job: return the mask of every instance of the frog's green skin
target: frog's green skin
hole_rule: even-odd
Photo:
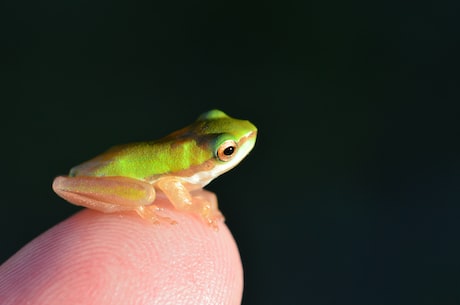
[[[58,176],[53,183],[53,189],[60,196],[74,204],[105,212],[134,210],[142,217],[155,222],[162,218],[155,212],[159,209],[153,204],[157,192],[164,193],[177,209],[193,212],[199,215],[210,225],[217,229],[216,220],[221,217],[214,194],[201,189],[213,179],[237,165],[252,149],[256,140],[257,128],[248,121],[235,119],[218,110],[212,110],[201,115],[194,123],[159,140],[121,145],[112,148],[100,155],[71,169],[69,176]]]

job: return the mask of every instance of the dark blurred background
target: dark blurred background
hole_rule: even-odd
[[[1,62],[2,190],[0,232],[0,258],[2,262],[36,236],[79,210],[56,196],[51,189],[52,178],[115,144],[158,138],[192,122],[201,112],[218,107],[232,116],[251,120],[260,130],[256,148],[242,164],[207,187],[219,194],[220,204],[240,249],[245,271],[244,304],[460,304],[460,191],[459,104],[460,2],[454,0],[433,2],[267,1],[139,1],[6,1],[1,10]]]

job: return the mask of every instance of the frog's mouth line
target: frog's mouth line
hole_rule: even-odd
[[[241,158],[237,161],[235,165],[238,163],[251,151],[255,144],[256,134],[257,136],[257,130],[249,132],[247,135],[246,135],[241,138],[238,144],[238,150],[244,149],[243,150],[243,154]],[[246,142],[249,142],[247,141],[252,141],[252,145],[248,146],[245,146]],[[235,159],[232,160],[228,162],[231,162]],[[238,153],[241,155],[241,152]]]
[[[253,131],[252,131],[243,137],[241,139],[239,142],[239,146],[241,146],[247,141],[250,139],[255,138],[257,134],[257,130]]]

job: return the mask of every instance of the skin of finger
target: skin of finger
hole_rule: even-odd
[[[214,231],[195,217],[168,208],[163,211],[163,215],[170,217],[178,222],[174,225],[168,223],[152,224],[142,219],[133,213],[105,214],[85,209],[47,231],[24,247],[0,267],[0,298],[2,305],[11,304],[57,304],[61,305],[70,304],[179,304],[241,304],[243,285],[242,265],[236,244],[229,230],[223,223],[219,223],[219,231]]]

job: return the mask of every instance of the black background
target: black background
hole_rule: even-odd
[[[215,181],[207,188],[219,194],[220,206],[239,246],[245,270],[244,304],[460,304],[460,205],[459,107],[460,5],[458,1],[419,2],[295,1],[202,1],[140,1],[10,1],[2,4],[0,23],[2,56],[1,123],[2,191],[0,233],[0,260],[4,261],[27,242],[79,209],[58,198],[50,189],[53,177],[115,144],[158,138],[193,121],[201,112],[218,107],[234,117],[250,119],[260,130],[255,150],[239,167]]]

